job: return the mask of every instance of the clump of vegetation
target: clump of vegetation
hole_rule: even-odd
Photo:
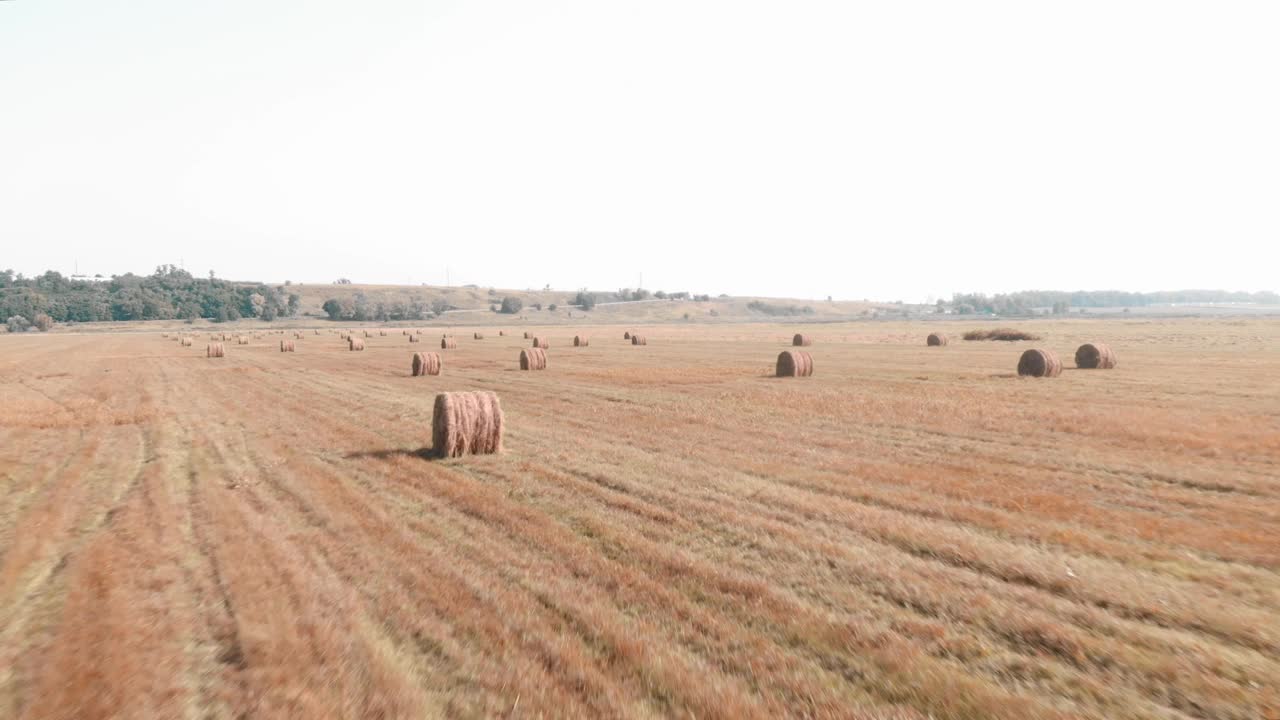
[[[524,305],[522,300],[516,297],[508,296],[502,300],[500,312],[506,314],[517,314],[523,309]]]
[[[791,316],[813,314],[814,312],[813,308],[809,306],[778,305],[759,301],[752,301],[746,306],[750,310],[772,316]]]
[[[596,305],[596,297],[593,293],[585,292],[580,292],[569,301],[569,305],[576,305],[584,310],[592,310]]]
[[[218,279],[211,273],[209,278],[196,278],[186,271],[172,265],[162,265],[150,276],[122,275],[103,281],[68,278],[53,270],[29,279],[10,270],[0,272],[0,317],[22,317],[29,323],[46,329],[54,323],[202,318],[223,321],[251,317],[267,320],[297,314],[301,300],[300,296],[286,292],[283,286],[272,287],[259,283],[239,283]],[[38,320],[43,314],[48,321]]]
[[[963,336],[964,341],[1037,341],[1043,339],[1039,335],[1007,328],[988,330],[975,330],[966,332]]]

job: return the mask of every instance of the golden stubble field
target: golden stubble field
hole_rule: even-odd
[[[645,326],[647,347],[625,345],[622,326],[533,329],[551,338],[548,371],[518,372],[521,327],[477,341],[462,327],[440,377],[408,377],[411,350],[440,350],[438,328],[411,346],[395,327],[354,354],[333,334],[307,335],[287,354],[270,335],[206,360],[207,332],[187,348],[156,333],[0,335],[0,718],[705,717],[1026,718],[1280,718],[1280,323],[1276,320],[1028,321],[1069,367],[1059,379],[1029,380],[1012,375],[1024,343],[962,343],[963,324]],[[441,461],[425,459],[435,392],[477,389],[499,393],[508,422],[504,455]],[[772,362],[798,329],[814,336],[815,377],[772,379]],[[1071,370],[1074,347],[1093,340],[1111,343],[1121,361],[1115,371]],[[924,335],[940,327],[954,338],[947,348],[924,348]],[[572,334],[586,331],[591,347],[572,348]]]

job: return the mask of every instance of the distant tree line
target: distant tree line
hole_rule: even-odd
[[[417,297],[406,300],[380,301],[372,301],[362,292],[356,292],[353,296],[342,298],[330,298],[323,303],[322,308],[330,320],[341,321],[389,321],[426,320],[457,308],[441,298],[429,301]]]
[[[139,276],[131,273],[104,280],[72,279],[52,270],[29,279],[8,269],[0,273],[0,315],[11,328],[21,322],[8,323],[8,318],[24,318],[29,325],[41,326],[43,315],[53,322],[80,322],[202,318],[220,322],[249,317],[269,321],[278,317],[296,315],[301,297],[261,283],[241,283],[214,278],[197,278],[174,265],[161,265],[151,276]]]
[[[951,304],[955,312],[962,314],[987,313],[1005,315],[1029,314],[1036,308],[1049,308],[1055,313],[1065,313],[1071,308],[1134,307],[1168,304],[1239,303],[1280,304],[1280,294],[1265,291],[1253,293],[1212,290],[1185,290],[1142,293],[1118,291],[1025,291],[991,296],[975,293],[954,295]]]

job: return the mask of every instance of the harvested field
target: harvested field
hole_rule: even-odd
[[[1105,343],[1125,360],[1107,373],[1064,368],[1054,381],[1019,381],[1012,367],[1023,347],[957,342],[943,352],[920,352],[919,338],[938,325],[880,322],[810,325],[821,371],[802,382],[774,379],[775,356],[795,331],[786,324],[640,326],[662,340],[641,353],[613,340],[562,353],[544,373],[518,372],[519,332],[451,350],[449,374],[427,380],[408,376],[403,342],[370,342],[360,354],[333,338],[283,357],[272,343],[251,343],[211,363],[195,348],[150,333],[0,334],[0,718],[550,717],[1169,718],[1265,719],[1280,714],[1280,384],[1280,325],[1273,320],[1044,320],[1033,326],[1062,358],[1084,343]],[[505,418],[501,453],[442,460],[430,456],[435,391],[496,392]],[[578,334],[617,339],[616,326],[536,326],[534,333],[564,348]]]

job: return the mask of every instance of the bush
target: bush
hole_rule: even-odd
[[[802,307],[778,305],[767,303],[760,301],[753,301],[747,304],[747,309],[757,312],[772,316],[791,316],[807,314],[811,314],[815,311],[809,306]]]
[[[558,307],[557,304],[553,303],[548,306],[548,310],[552,312],[556,311]]]
[[[595,307],[597,300],[595,295],[580,291],[570,302],[570,304],[576,305],[587,311],[591,310]]]
[[[9,332],[13,333],[26,331],[30,325],[29,321],[24,316],[10,316],[6,322],[6,326]]]
[[[41,332],[46,332],[52,328],[54,323],[52,318],[48,315],[44,313],[39,313],[35,315],[34,324]]]
[[[544,306],[540,303],[534,303],[532,307],[536,310],[538,311],[542,311],[543,307]]]
[[[504,298],[501,304],[500,312],[506,314],[518,314],[523,308],[523,301],[515,297],[508,296]]]

